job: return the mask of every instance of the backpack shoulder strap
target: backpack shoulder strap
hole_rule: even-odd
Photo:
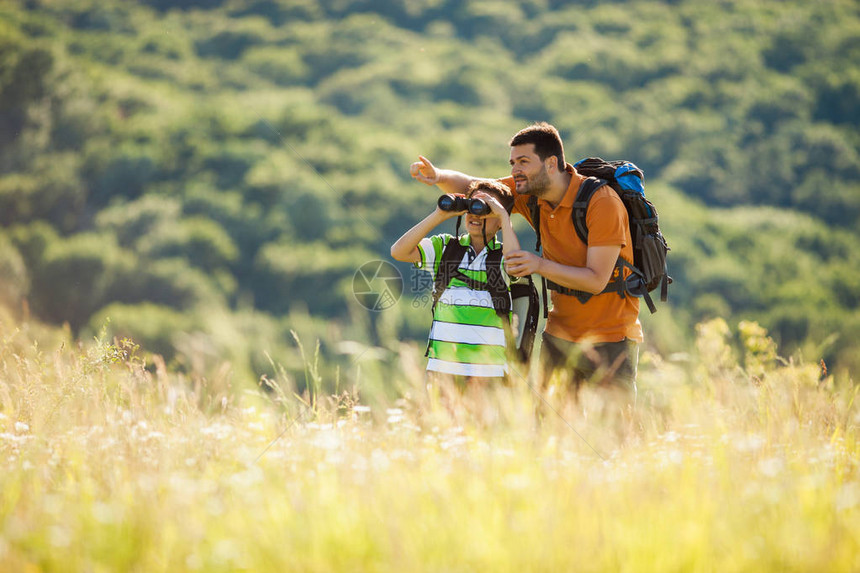
[[[508,286],[504,280],[501,269],[502,249],[498,248],[487,253],[487,257],[485,262],[487,278],[486,289],[491,295],[493,306],[497,314],[503,318],[507,318],[511,310],[511,301],[510,292]]]
[[[511,310],[511,304],[509,288],[502,275],[501,269],[502,249],[488,251],[485,263],[487,282],[477,280],[467,275],[457,268],[452,272],[449,281],[454,278],[464,282],[470,289],[485,291],[490,293],[494,310],[501,318],[508,318]]]
[[[541,303],[532,277],[528,276],[526,280],[512,283],[510,292],[512,304],[512,311],[518,315],[518,332],[513,333],[515,337],[514,345],[517,349],[520,361],[527,367],[529,362],[539,321],[539,315]],[[522,305],[523,300],[526,304],[524,309]]]
[[[459,266],[469,247],[460,243],[459,237],[452,237],[445,246],[440,257],[439,265],[434,277],[431,312],[435,310],[436,305],[453,278],[459,272]]]
[[[586,221],[587,215],[587,210],[591,199],[596,191],[609,183],[605,180],[594,177],[589,177],[584,180],[579,189],[572,210],[572,218],[575,229],[578,236],[583,243],[588,244],[588,230]]]
[[[530,196],[527,203],[531,218],[533,228],[536,236],[535,247],[536,252],[541,253],[542,245],[540,231],[540,209],[536,196]],[[545,319],[548,317],[548,301],[546,279],[541,275],[542,296],[543,304],[543,315]]]

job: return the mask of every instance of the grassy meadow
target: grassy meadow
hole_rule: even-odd
[[[442,0],[0,0],[0,567],[4,572],[659,571],[860,571],[859,386],[860,338],[860,4],[855,0],[588,1]],[[356,303],[355,273],[365,264],[389,259],[390,244],[434,207],[438,193],[411,179],[407,168],[421,153],[440,166],[487,177],[508,176],[509,138],[526,125],[545,119],[560,128],[569,161],[589,156],[633,160],[642,170],[670,246],[671,302],[642,320],[646,330],[635,410],[616,410],[604,390],[588,388],[575,400],[557,380],[544,387],[521,375],[509,386],[445,397],[423,388],[423,348],[429,322],[427,286],[403,263],[404,301],[378,314]],[[532,249],[532,235],[520,219],[523,246]]]
[[[860,411],[853,382],[824,376],[819,365],[782,360],[764,330],[745,322],[736,336],[719,320],[699,325],[696,354],[665,361],[647,352],[641,360],[637,409],[618,417],[608,410],[601,391],[587,390],[574,402],[556,385],[537,393],[529,379],[443,404],[424,397],[419,367],[403,367],[399,400],[362,396],[361,388],[346,389],[338,396],[296,395],[290,377],[265,378],[257,388],[235,388],[228,373],[197,381],[169,369],[129,341],[74,343],[30,325],[3,325],[0,346],[0,482],[0,570],[5,571],[807,571],[857,571],[860,567]],[[400,364],[421,364],[419,350],[404,345]]]

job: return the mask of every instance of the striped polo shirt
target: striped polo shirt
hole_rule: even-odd
[[[474,290],[461,280],[454,278],[442,294],[435,308],[429,339],[427,370],[457,375],[483,377],[502,377],[507,371],[504,323],[494,310],[490,293],[482,290]],[[422,258],[415,267],[428,271],[435,278],[445,245],[455,238],[447,233],[422,239],[418,246]],[[474,280],[487,282],[486,261],[489,250],[502,249],[502,244],[493,237],[485,248],[477,255],[471,246],[460,262],[459,270]],[[461,245],[470,245],[471,241],[467,233],[458,238]],[[502,277],[509,286],[510,280],[502,263]]]

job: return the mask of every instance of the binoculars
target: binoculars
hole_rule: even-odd
[[[488,215],[492,212],[489,206],[485,201],[475,198],[467,198],[462,196],[450,194],[445,194],[440,196],[437,205],[442,211],[457,212],[462,211],[466,211],[476,216]]]

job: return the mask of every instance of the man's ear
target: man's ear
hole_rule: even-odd
[[[555,155],[551,155],[544,161],[546,170],[551,172],[554,167],[557,172],[558,170],[558,159]]]

